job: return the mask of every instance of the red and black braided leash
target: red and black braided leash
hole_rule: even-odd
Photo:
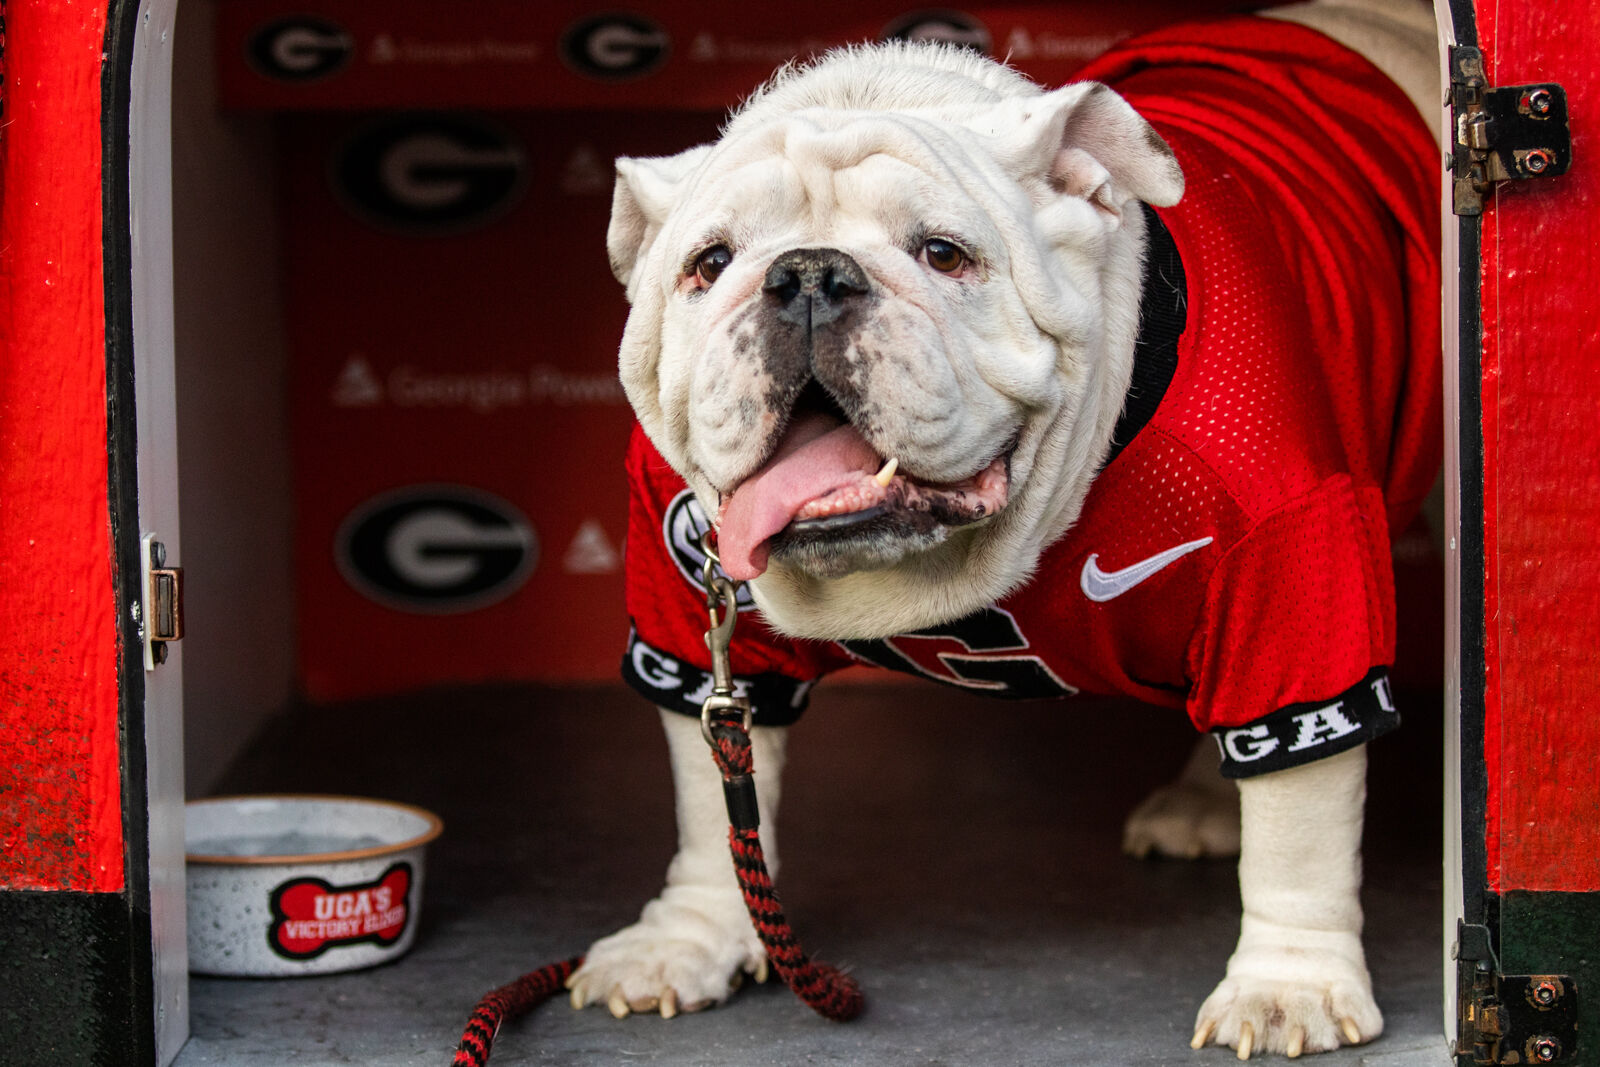
[[[530,972],[510,984],[498,988],[485,995],[476,1006],[458,1044],[451,1067],[483,1067],[487,1064],[494,1041],[503,1022],[526,1013],[561,989],[567,979],[583,961],[580,956]]]
[[[767,867],[759,836],[759,818],[748,729],[739,718],[712,721],[709,728],[713,755],[723,779],[730,820],[730,847],[737,876],[750,918],[775,971],[789,988],[819,1014],[836,1021],[849,1021],[861,1012],[864,1000],[857,981],[831,965],[808,959],[785,916]],[[484,1067],[502,1023],[526,1013],[559,991],[583,960],[581,956],[536,970],[484,996],[475,1008],[455,1053],[451,1067]]]
[[[751,921],[774,969],[793,992],[818,1013],[831,1020],[847,1021],[859,1015],[865,1001],[856,979],[831,965],[808,959],[786,917],[767,868],[759,836],[759,815],[752,773],[751,741],[747,729],[737,720],[724,720],[711,723],[712,755],[721,771],[730,819],[729,843],[735,870]]]

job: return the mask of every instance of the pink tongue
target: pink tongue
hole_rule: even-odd
[[[861,475],[874,473],[883,462],[850,423],[840,424],[826,415],[809,415],[797,420],[786,432],[773,459],[736,489],[722,507],[718,530],[718,547],[724,571],[735,580],[749,580],[763,573],[768,562],[766,540],[789,524],[802,506]]]

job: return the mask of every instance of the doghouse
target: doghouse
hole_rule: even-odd
[[[444,875],[427,971],[387,967],[365,985],[278,984],[251,1009],[251,985],[210,982],[194,1027],[184,939],[182,801],[226,787],[385,786],[374,758],[396,771],[388,790],[457,798],[466,821],[538,817],[542,785],[498,768],[526,719],[539,719],[579,807],[605,808],[586,708],[653,725],[607,689],[625,638],[617,563],[624,523],[619,461],[629,422],[611,371],[624,307],[603,259],[612,155],[668,152],[712,133],[719,113],[785,59],[853,38],[938,33],[984,49],[1050,83],[1120,36],[1195,13],[1194,5],[987,5],[951,12],[875,3],[821,11],[803,34],[764,8],[484,4],[9,0],[0,6],[0,608],[0,1062],[160,1064],[231,1053],[361,1056],[364,1032],[405,1033],[418,1062],[442,1062],[476,993],[511,977],[504,961],[578,949],[637,900],[597,901],[595,885],[564,880],[582,847],[550,845],[531,899],[578,898],[539,934],[495,926],[521,891],[475,845],[473,874]],[[1597,198],[1585,122],[1600,100],[1600,25],[1578,0],[1497,6],[1441,2],[1441,100],[1454,143],[1442,168],[1447,390],[1443,606],[1426,536],[1402,539],[1402,611],[1410,611],[1414,731],[1443,709],[1443,900],[1430,899],[1426,952],[1404,972],[1426,1005],[1378,1045],[1331,1054],[1328,1062],[1600,1063],[1592,1020],[1600,977],[1600,721],[1586,706],[1600,683],[1600,441],[1593,432]],[[1175,1030],[1155,1060],[1114,1044],[1135,996],[1188,995],[1184,986],[1125,993],[1097,971],[1052,991],[1072,1011],[1117,1017],[1117,1027],[1079,1037],[1036,1022],[911,1045],[820,1030],[829,1054],[875,1062],[1024,1062],[1030,1047],[1059,1061],[1166,1062],[1186,1053]],[[920,943],[894,979],[921,989],[919,968],[953,970],[981,1012],[1004,1014],[1003,963],[947,959]],[[886,878],[805,858],[804,837],[790,859],[797,909],[848,881]],[[565,1056],[657,1041],[634,1024],[580,1017]],[[875,909],[835,915],[827,946],[846,957]],[[1097,877],[1116,895],[1180,878],[1165,867]],[[421,984],[451,1005],[439,1017],[392,999]],[[440,722],[424,747],[467,750],[463,763],[395,741]],[[1383,806],[1378,784],[1369,826],[1435,809]],[[404,139],[410,169],[385,176],[377,161]],[[472,768],[481,778],[428,781],[432,767]],[[914,789],[938,791],[938,774],[899,769]],[[1226,895],[1229,871],[1200,874],[1206,893]],[[1437,745],[1417,775],[1435,790]],[[617,856],[604,871],[660,868]],[[959,912],[910,910],[937,924]],[[413,1063],[385,1044],[374,1059]],[[233,1012],[227,1044],[212,1021]],[[1070,709],[1027,722],[1072,722]]]

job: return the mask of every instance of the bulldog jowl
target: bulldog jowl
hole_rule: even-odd
[[[872,426],[872,408],[859,393],[861,354],[848,335],[859,303],[871,301],[868,277],[850,257],[833,249],[801,249],[779,256],[767,272],[758,316],[769,368],[788,377],[787,387],[773,390],[781,427],[768,461],[724,495],[717,523],[723,567],[734,579],[747,580],[763,574],[773,556],[822,579],[891,566],[908,553],[937,545],[953,529],[981,521],[1004,508],[1008,497],[1011,442],[965,477],[950,481],[925,480],[903,467],[897,455],[880,453],[855,421]]]

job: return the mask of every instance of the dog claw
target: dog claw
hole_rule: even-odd
[[[1250,1022],[1241,1023],[1239,1042],[1237,1046],[1237,1058],[1242,1061],[1249,1059],[1253,1048],[1254,1040],[1254,1029]]]
[[[1203,1047],[1209,1039],[1213,1031],[1215,1024],[1214,1020],[1206,1020],[1199,1025],[1190,1041],[1190,1047],[1197,1050]]]
[[[1286,1057],[1291,1058],[1297,1058],[1302,1054],[1305,1034],[1303,1027],[1297,1026],[1291,1030],[1286,1048]]]
[[[607,1007],[613,1016],[620,1020],[630,1015],[630,1007],[620,987],[614,989],[607,1003]]]
[[[670,1019],[678,1014],[677,994],[675,989],[669,988],[660,996],[659,1011],[662,1019]]]
[[[758,963],[754,972],[754,979],[757,984],[764,984],[770,979],[770,965],[767,958],[763,956]]]
[[[1362,1043],[1362,1036],[1353,1019],[1349,1017],[1342,1017],[1339,1024],[1343,1035],[1349,1044],[1355,1045]]]
[[[582,1009],[587,1004],[587,983],[581,978],[569,978],[567,985],[571,992],[570,1001],[572,1008],[576,1010]]]

